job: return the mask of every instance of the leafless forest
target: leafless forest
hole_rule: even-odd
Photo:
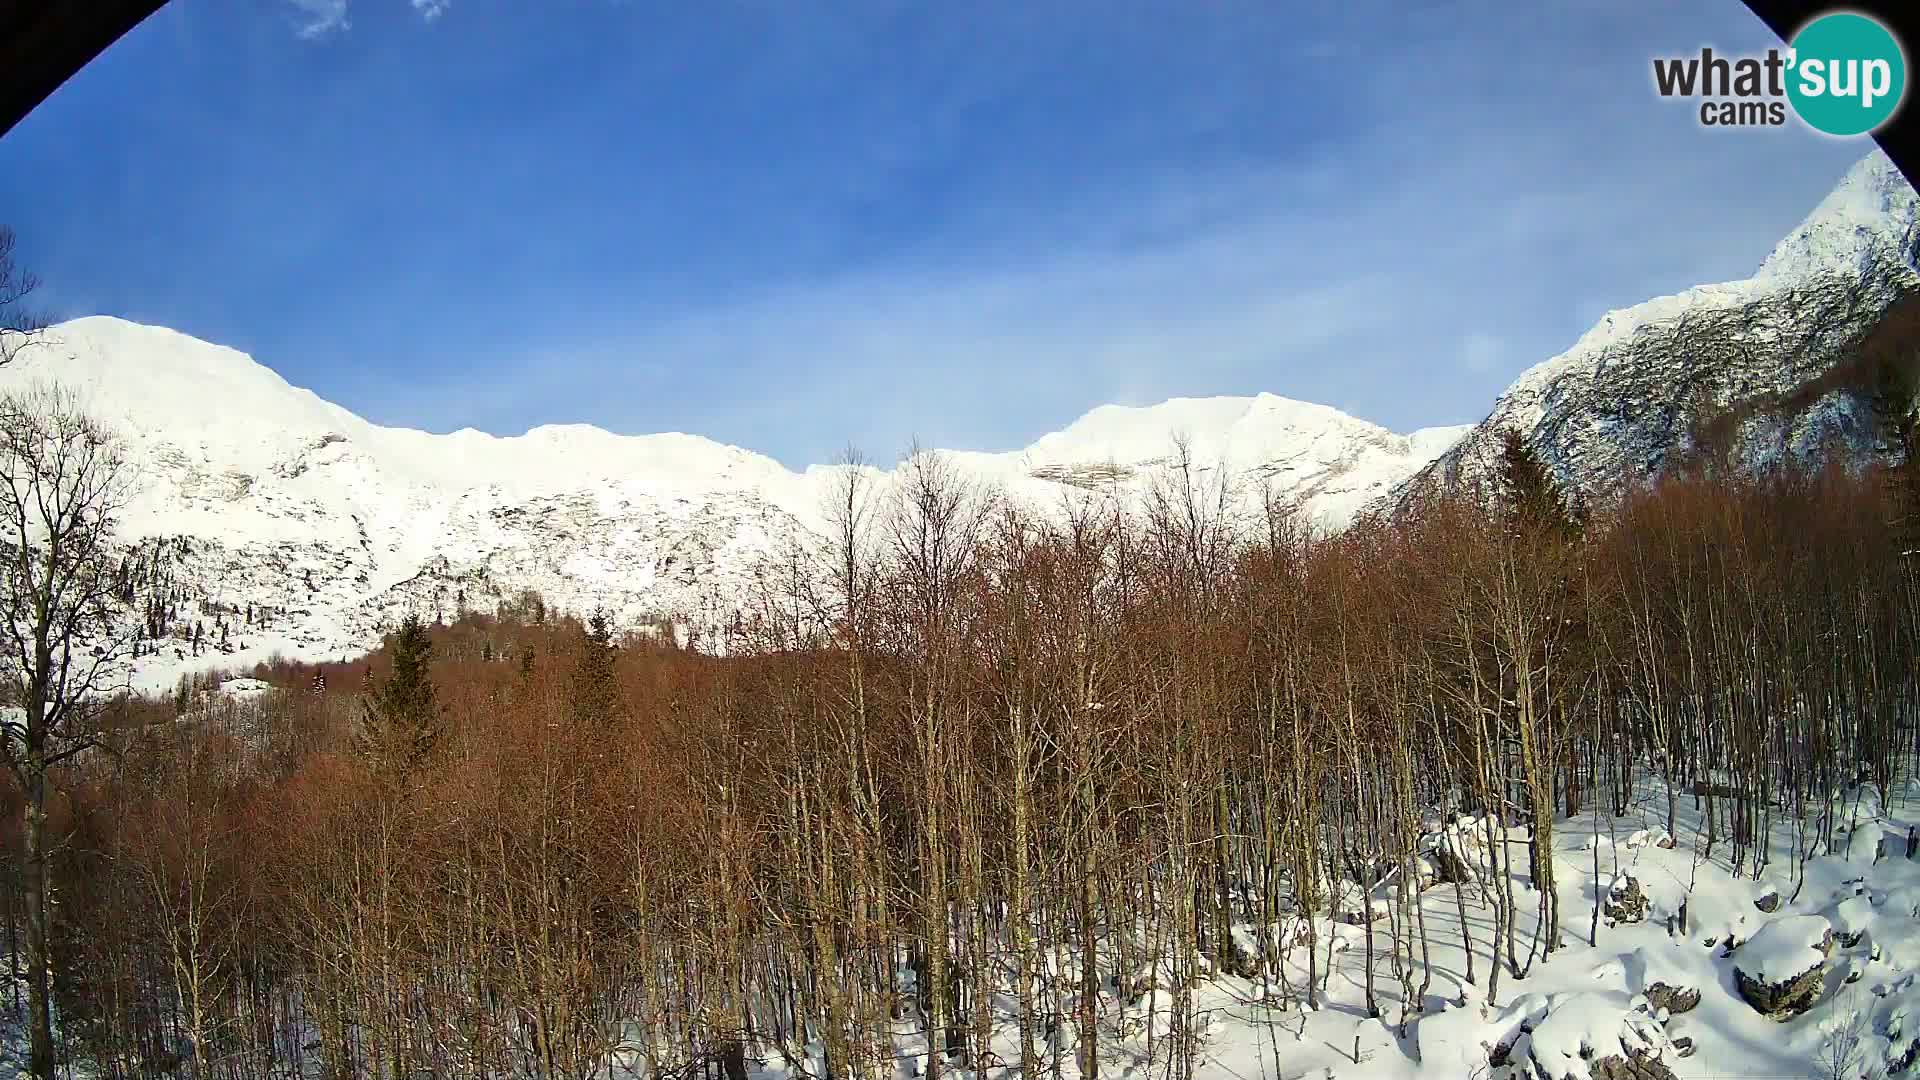
[[[1280,957],[1314,938],[1266,929],[1358,920],[1410,1002],[1428,982],[1427,927],[1391,925],[1420,905],[1392,904],[1377,925],[1368,896],[1466,887],[1422,821],[1458,810],[1531,823],[1531,843],[1495,846],[1541,889],[1490,889],[1493,929],[1469,948],[1488,999],[1594,925],[1592,911],[1554,911],[1548,843],[1564,815],[1595,804],[1622,809],[1635,782],[1708,807],[1706,845],[1757,874],[1771,829],[1791,828],[1814,854],[1846,789],[1900,776],[1915,749],[1916,574],[1907,551],[1915,483],[1907,468],[1841,469],[1738,480],[1701,464],[1611,507],[1571,508],[1517,444],[1494,499],[1430,499],[1399,518],[1313,538],[1284,505],[1247,515],[1217,473],[1177,466],[1135,511],[1094,493],[1042,512],[1001,505],[932,455],[915,456],[885,493],[848,482],[827,544],[770,564],[723,649],[696,652],[524,604],[396,632],[378,655],[348,664],[261,669],[278,690],[234,700],[186,684],[172,700],[120,702],[101,746],[50,768],[51,964],[61,1050],[123,1077],[189,1067],[195,1076],[605,1076],[617,1048],[658,1076],[743,1076],[747,1055],[781,1055],[838,1079],[889,1076],[898,1032],[923,1033],[925,1075],[990,1060],[990,1025],[1014,1017],[1021,1075],[1046,1075],[1067,1059],[1096,1076],[1102,1040],[1120,1038],[1112,1003],[1161,993],[1173,1022],[1149,1043],[1156,1072],[1192,1075],[1191,987],[1219,970],[1259,980],[1274,1001],[1314,1003],[1318,986],[1287,977]],[[22,922],[19,791],[11,790],[6,928],[17,973]],[[1515,930],[1538,907],[1542,932]]]

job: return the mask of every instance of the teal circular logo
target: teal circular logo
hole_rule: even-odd
[[[1795,112],[1812,128],[1834,136],[1851,136],[1869,133],[1886,121],[1900,105],[1906,86],[1906,61],[1899,43],[1888,29],[1872,18],[1846,11],[1823,16],[1808,23],[1792,38],[1787,93]]]

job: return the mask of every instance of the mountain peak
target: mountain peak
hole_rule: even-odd
[[[76,390],[91,410],[104,419],[143,429],[161,427],[180,435],[226,443],[251,442],[280,430],[327,431],[364,427],[363,421],[306,390],[291,386],[281,375],[242,351],[208,342],[175,330],[101,314],[66,321],[47,328],[44,346],[25,351],[10,367],[7,381],[41,379],[57,381]]]
[[[1765,259],[1754,277],[1761,279],[1804,277],[1823,272],[1861,273],[1873,270],[1872,262],[1890,255],[1912,268],[1920,265],[1920,197],[1885,153],[1877,148],[1855,163],[1822,201]]]
[[[1265,461],[1307,442],[1332,433],[1351,438],[1394,437],[1385,429],[1331,407],[1264,393],[1251,396],[1174,397],[1151,406],[1105,405],[1091,409],[1067,427],[1042,437],[1026,449],[1026,454],[1038,463],[1049,464],[1065,461],[1106,462],[1128,465],[1159,461],[1171,454],[1175,438],[1188,437],[1196,456],[1248,464]]]
[[[1607,313],[1566,351],[1527,370],[1502,394],[1485,420],[1398,490],[1404,496],[1435,484],[1477,486],[1495,474],[1502,435],[1515,431],[1527,439],[1568,486],[1590,499],[1611,497],[1658,475],[1696,450],[1707,450],[1745,466],[1818,458],[1831,445],[1862,447],[1871,441],[1850,388],[1830,378],[1887,316],[1920,294],[1920,197],[1888,158],[1878,150],[1859,160],[1747,280],[1700,286]]]

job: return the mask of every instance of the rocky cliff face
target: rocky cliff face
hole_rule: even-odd
[[[1920,287],[1920,199],[1890,161],[1877,150],[1854,167],[1831,194],[1777,247],[1750,279],[1692,289],[1610,313],[1567,351],[1524,372],[1496,402],[1488,417],[1393,493],[1393,501],[1436,485],[1480,485],[1493,471],[1503,430],[1518,430],[1570,487],[1601,503],[1632,484],[1658,475],[1681,455],[1700,451],[1749,469],[1783,459],[1808,459],[1831,445],[1862,453],[1875,442],[1874,423],[1851,367],[1878,335],[1910,332]]]

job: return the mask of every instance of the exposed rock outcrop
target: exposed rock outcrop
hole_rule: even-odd
[[[1477,490],[1497,474],[1503,436],[1517,431],[1561,481],[1596,506],[1691,456],[1711,457],[1748,470],[1783,461],[1819,460],[1833,444],[1864,455],[1874,444],[1864,358],[1873,352],[1876,335],[1911,333],[1920,286],[1920,209],[1913,189],[1885,155],[1876,151],[1858,164],[1749,279],[1695,288],[1609,313],[1570,349],[1522,374],[1496,403],[1488,418],[1394,493],[1387,510],[1439,489]]]
[[[1701,999],[1701,993],[1698,989],[1679,987],[1663,982],[1655,982],[1647,988],[1646,995],[1650,1005],[1655,1011],[1664,1010],[1670,1015],[1679,1015],[1690,1011],[1698,1005]]]
[[[1622,878],[1613,885],[1602,911],[1610,926],[1622,923],[1640,923],[1646,919],[1649,903],[1637,878],[1629,875]]]
[[[1763,1015],[1784,1023],[1815,1005],[1822,992],[1827,959],[1831,954],[1835,940],[1830,924],[1821,916],[1792,916],[1773,919],[1734,952],[1736,984],[1743,999]]]

